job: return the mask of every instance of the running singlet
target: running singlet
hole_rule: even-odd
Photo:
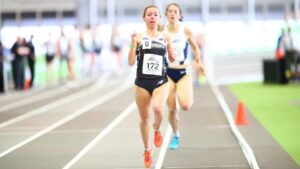
[[[166,72],[166,45],[162,33],[159,33],[158,37],[152,38],[149,37],[145,35],[142,35],[142,37],[141,42],[137,49],[137,77],[150,78],[162,77],[165,76]]]
[[[168,66],[176,66],[184,64],[187,62],[188,43],[187,40],[186,35],[185,37],[184,26],[182,25],[180,25],[180,27],[177,33],[175,34],[169,33],[174,51],[175,58],[176,58],[174,62],[170,63],[168,59]]]
[[[67,56],[69,51],[69,44],[67,43],[69,43],[67,39],[68,38],[61,36],[63,37],[60,37],[59,41],[59,45],[61,52],[61,53],[63,56]]]
[[[55,55],[55,49],[56,51],[55,47],[55,43],[49,40],[49,42],[48,40],[45,44],[46,48],[46,54],[49,55]]]
[[[84,31],[83,38],[82,46],[83,48],[83,52],[88,53],[92,51],[93,47],[93,36],[91,32],[87,31],[85,33]]]

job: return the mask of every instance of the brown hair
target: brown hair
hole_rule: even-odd
[[[168,4],[165,11],[165,15],[167,15],[167,12],[170,6],[172,6],[172,5],[177,7],[179,10],[179,14],[180,12],[181,18],[178,20],[180,21],[184,20],[183,19],[181,6],[180,8],[179,4],[175,3],[171,3],[169,4]]]
[[[164,25],[160,23],[159,22],[157,30],[160,32],[163,32],[164,30]]]
[[[143,15],[143,19],[145,17],[147,9],[151,8],[155,8],[158,9],[159,13],[160,16],[160,12],[158,7],[154,5],[151,5],[147,6],[144,10]]]
[[[145,17],[147,9],[151,8],[155,8],[158,9],[160,17],[161,17],[159,8],[157,6],[153,5],[148,5],[150,6],[145,7],[143,14],[143,19]],[[158,25],[158,29],[156,29],[160,32],[162,32],[164,29],[164,24],[163,26],[160,22]]]

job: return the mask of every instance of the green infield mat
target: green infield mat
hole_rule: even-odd
[[[273,84],[264,84],[261,82],[256,82],[254,83],[250,83],[234,84],[229,86],[230,90],[241,100],[242,100],[249,110],[253,115],[266,129],[273,137],[288,153],[296,162],[300,167],[300,84],[279,85]]]

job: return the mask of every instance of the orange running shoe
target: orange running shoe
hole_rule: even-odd
[[[154,143],[156,147],[160,147],[161,146],[163,142],[163,138],[160,132],[161,131],[155,131],[154,134]]]
[[[144,164],[146,168],[150,168],[152,164],[152,149],[153,151],[152,147],[150,150],[145,150],[144,155]]]

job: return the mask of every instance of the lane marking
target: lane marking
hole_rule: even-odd
[[[116,118],[104,129],[88,144],[70,161],[62,168],[64,169],[68,169],[70,168],[78,161],[93,147],[103,138],[115,127],[123,120],[132,112],[136,109],[136,105],[134,101],[133,103],[130,104],[124,111],[120,113],[120,115]]]
[[[95,128],[96,129],[82,129],[66,130],[52,131],[53,134],[61,134],[78,133],[96,133],[100,130]],[[30,128],[30,129],[19,131],[15,131],[11,132],[11,131],[2,132],[1,131],[0,136],[15,135],[20,134],[18,135],[25,134],[31,134],[36,132],[32,131],[33,130],[38,130],[42,128]]]
[[[8,92],[3,94],[2,96],[0,93],[0,102],[6,101],[8,98],[8,100],[12,100],[16,97],[20,98],[18,97],[20,96],[25,98],[26,97],[30,97],[34,96],[40,92],[45,92],[45,90],[49,91],[50,89],[53,93],[55,90],[59,90],[59,88],[64,88],[62,87],[69,88],[67,84],[69,82],[62,84],[58,84],[58,83],[52,86],[42,85],[35,87],[25,92],[23,91],[8,91]],[[78,79],[75,81],[74,82],[80,86],[81,86],[85,85],[94,81],[93,78],[81,78],[83,79]]]
[[[65,84],[57,88],[55,88],[52,90],[45,91],[42,93],[35,95],[29,95],[29,93],[27,97],[25,94],[24,98],[28,97],[26,98],[28,99],[22,99],[13,103],[5,105],[1,107],[0,108],[0,112],[3,112],[8,110],[13,109],[38,101],[50,98],[57,95],[57,94],[61,94],[65,92],[70,90],[72,88],[68,87],[68,83]],[[78,86],[87,84],[89,83],[88,81],[84,81],[84,82],[78,85]],[[79,82],[73,82],[77,84]],[[105,74],[102,76],[106,76]],[[46,87],[43,88],[46,89]]]
[[[10,104],[5,105],[0,107],[0,112],[3,112],[8,110],[13,109],[38,101],[45,99],[50,98],[57,95],[65,92],[69,90],[69,89],[64,86],[62,86],[57,89],[53,90],[55,91],[51,91],[43,92],[43,93],[32,96],[29,96],[29,98],[20,100]]]
[[[50,103],[38,108],[28,112],[16,117],[6,121],[2,123],[0,123],[0,129],[10,125],[26,119],[36,115],[44,113],[50,110],[58,107],[68,103],[72,101],[85,96],[103,87],[105,83],[109,76],[109,74],[105,74],[107,75],[102,76],[95,84],[84,90],[79,92],[72,95],[67,96],[61,99]]]
[[[121,93],[127,90],[131,85],[130,85],[127,83],[122,83],[124,84],[120,86],[111,92],[110,92],[107,94],[103,95],[89,104],[81,108],[64,118],[55,123],[48,127],[38,132],[34,135],[28,138],[6,150],[0,153],[0,158],[1,158],[19,148],[42,136],[52,130],[66,123],[91,110],[97,106],[98,106],[117,96]]]
[[[163,162],[165,158],[165,157],[168,147],[171,137],[172,133],[172,129],[170,124],[169,124],[165,133],[164,138],[163,144],[160,151],[156,164],[155,169],[161,169]]]
[[[246,165],[216,165],[212,166],[214,165],[210,165],[208,166],[191,166],[185,167],[187,166],[175,167],[163,167],[166,169],[193,169],[208,168],[247,168],[250,166]]]
[[[233,119],[234,119],[232,113],[223,96],[216,84],[212,81],[210,81],[210,85],[222,109],[229,124],[231,130],[233,134],[236,138],[242,150],[242,151],[246,158],[251,169],[260,169],[254,154],[251,148],[245,139],[239,131]]]
[[[39,86],[41,87],[37,87],[25,92],[19,91],[14,91],[16,90],[10,91],[9,89],[6,93],[0,94],[0,102],[6,101],[8,98],[8,100],[12,100],[16,97],[19,97],[20,93],[22,97],[29,97],[47,88],[45,87],[47,86]],[[52,89],[55,90],[55,88]]]
[[[121,168],[111,168],[114,169],[144,169],[146,168],[142,168],[128,167],[123,167]]]

